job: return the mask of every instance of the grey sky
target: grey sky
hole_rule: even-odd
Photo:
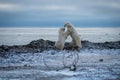
[[[84,27],[85,26],[89,27],[94,26],[108,26],[106,27],[113,26],[120,26],[120,0],[0,0],[0,25],[1,27],[6,26],[61,26],[67,21],[69,21],[76,25],[76,26],[80,26]]]

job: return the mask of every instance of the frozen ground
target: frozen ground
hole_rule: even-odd
[[[4,57],[0,57],[0,80],[120,80],[120,49],[101,49],[103,50],[97,49],[84,49],[79,52],[74,51],[70,51],[69,53],[78,53],[80,57],[79,61],[77,65],[77,70],[75,71],[70,71],[69,68],[64,68],[62,64],[62,56],[65,52],[67,54],[68,52],[66,51],[54,51],[56,50],[45,51],[41,53],[35,53],[11,54],[9,56],[2,58]],[[47,68],[43,63],[43,57],[42,59],[44,53],[48,53],[51,54],[51,58],[47,59],[55,62],[50,63],[50,66],[53,68]],[[100,61],[100,59],[103,59],[103,61]]]

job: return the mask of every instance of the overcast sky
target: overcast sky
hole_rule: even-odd
[[[5,27],[3,26],[12,27],[14,26],[19,27],[24,26],[29,27],[33,27],[35,26],[42,27],[46,26],[47,27],[63,26],[65,22],[69,21],[70,22],[79,27],[120,27],[120,0],[0,0],[0,27]]]

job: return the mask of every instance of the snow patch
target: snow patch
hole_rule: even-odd
[[[72,76],[79,75],[80,73],[79,72],[71,71],[68,69],[63,69],[65,70],[53,71],[42,71],[42,72],[47,74],[48,75],[59,75]]]

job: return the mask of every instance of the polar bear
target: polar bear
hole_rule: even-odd
[[[68,34],[69,33],[65,32],[65,28],[60,28],[58,32],[59,33],[58,40],[55,44],[55,47],[61,50],[63,50],[65,42],[66,38],[67,40]]]
[[[67,31],[66,32],[70,34],[67,34],[67,36],[70,35],[72,39],[71,45],[74,47],[78,47],[78,49],[82,48],[81,40],[78,34],[71,23],[65,23],[64,27],[67,27]]]

